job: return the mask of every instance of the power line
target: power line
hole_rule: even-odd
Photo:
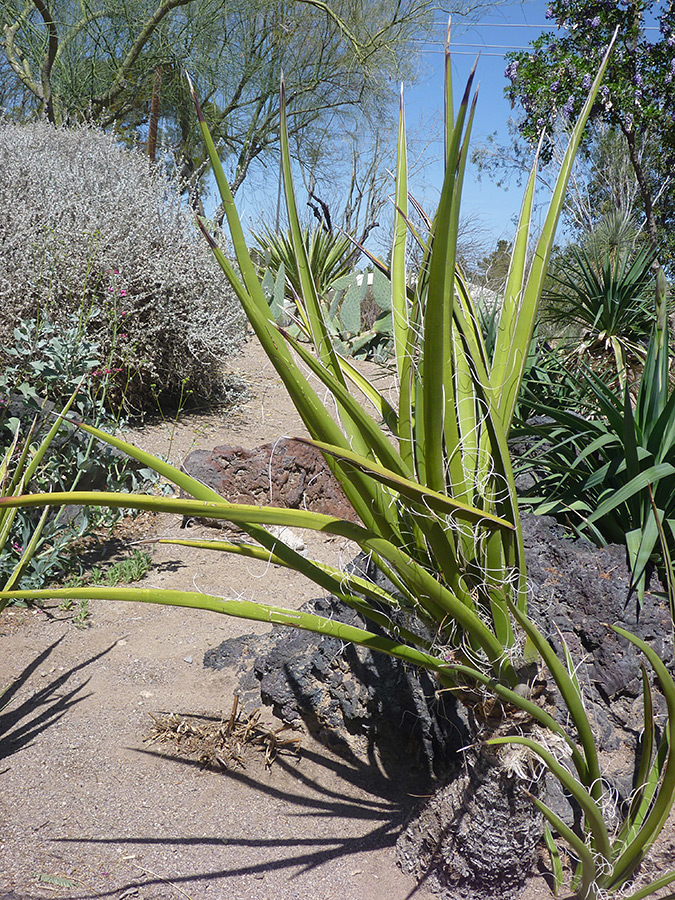
[[[473,47],[489,49],[520,50],[527,50],[532,48],[528,46],[520,46],[502,45],[488,44],[476,42],[460,42],[450,41],[450,47]]]
[[[452,56],[458,56],[463,55],[470,56],[474,58],[478,55],[482,58],[488,58],[492,57],[497,58],[504,58],[507,52],[497,53],[488,52],[486,53],[480,52],[480,53],[464,50],[455,51],[450,47]],[[425,53],[440,55],[444,55],[444,50],[426,50]]]
[[[479,53],[483,56],[499,56],[503,57],[507,52],[522,51],[524,52],[532,49],[530,47],[520,46],[461,43],[450,42],[450,51],[456,55],[475,55]],[[414,39],[410,42],[419,47],[423,53],[444,54],[444,49],[432,46],[420,39]],[[497,50],[498,48],[505,52],[499,53],[482,52],[485,50]],[[474,48],[472,49],[456,50],[455,48]]]
[[[553,29],[558,30],[556,24],[546,25],[523,24],[517,23],[474,23],[474,24],[459,22],[453,27],[467,31],[482,28],[517,28],[526,29],[549,30]],[[447,21],[445,22],[435,22],[432,27],[447,29]],[[645,26],[640,30],[645,31],[659,31],[660,29],[656,26]]]

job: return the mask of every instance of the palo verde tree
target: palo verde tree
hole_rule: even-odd
[[[424,35],[438,6],[429,0],[405,0],[392,6],[382,0],[332,0],[329,5],[320,0],[252,0],[244,6],[231,0],[104,0],[94,6],[85,0],[0,0],[4,57],[0,67],[0,101],[6,97],[11,117],[21,118],[40,113],[56,124],[89,121],[114,129],[135,143],[149,131],[149,151],[153,156],[157,121],[161,123],[162,140],[177,160],[183,178],[196,185],[207,164],[206,153],[197,134],[182,72],[189,71],[204,102],[205,117],[230,171],[233,192],[240,186],[255,159],[264,159],[278,144],[278,87],[282,69],[286,83],[290,143],[307,159],[330,147],[325,134],[341,135],[361,122],[376,124],[391,101],[398,81],[414,76],[414,39]]]
[[[675,4],[669,0],[553,0],[545,13],[555,24],[557,30],[544,32],[532,44],[530,50],[509,54],[505,73],[510,81],[505,93],[522,114],[518,122],[519,135],[530,145],[536,145],[543,136],[541,156],[544,163],[553,157],[556,132],[575,120],[601,58],[615,29],[619,29],[618,39],[590,118],[599,127],[586,138],[587,146],[601,135],[606,140],[607,128],[619,137],[637,186],[637,199],[649,241],[655,247],[663,244],[675,220],[675,199],[672,191],[662,189],[671,176],[675,162]],[[661,263],[667,266],[671,250],[662,254]]]

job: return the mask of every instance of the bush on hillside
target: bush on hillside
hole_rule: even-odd
[[[133,412],[156,410],[158,398],[164,406],[190,400],[202,402],[216,398],[222,389],[221,362],[235,350],[243,334],[243,320],[237,300],[202,237],[194,230],[191,214],[182,206],[178,186],[159,169],[151,169],[144,155],[120,147],[113,137],[92,127],[58,128],[38,122],[24,125],[0,123],[0,301],[5,312],[0,323],[0,363],[6,364],[2,348],[12,347],[12,332],[18,320],[38,321],[46,314],[59,328],[78,326],[86,337],[100,345],[104,370],[114,373],[113,398]]]

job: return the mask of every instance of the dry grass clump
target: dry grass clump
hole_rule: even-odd
[[[242,715],[235,696],[229,719],[211,717],[204,715],[182,714],[175,713],[155,715],[150,713],[153,723],[151,732],[144,740],[151,745],[156,743],[173,745],[174,749],[179,755],[198,760],[202,767],[231,769],[238,766],[244,768],[249,751],[254,750],[263,753],[266,767],[270,767],[279,753],[299,754],[301,739],[297,737],[280,736],[290,728],[285,725],[271,730],[261,723],[261,710],[256,708],[250,715]]]
[[[158,167],[152,168],[144,154],[123,148],[112,136],[93,127],[57,128],[43,121],[20,125],[0,121],[0,304],[7,313],[0,324],[0,347],[12,347],[14,328],[18,320],[37,321],[46,315],[59,326],[76,324],[101,347],[103,362],[100,373],[113,371],[118,399],[124,398],[128,410],[156,410],[158,396],[163,404],[214,399],[222,388],[221,361],[238,347],[243,336],[243,320],[238,301],[183,204],[179,186]]]

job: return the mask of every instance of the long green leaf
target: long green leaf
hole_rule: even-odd
[[[441,680],[448,678],[441,668],[444,661],[424,652],[363,629],[299,610],[297,611],[240,599],[229,599],[197,592],[172,590],[110,587],[85,587],[42,590],[0,591],[0,599],[72,599],[99,599],[146,603],[206,610],[248,620],[291,626],[369,648],[436,672]]]
[[[533,334],[541,295],[559,218],[562,211],[567,187],[583,132],[605,72],[618,32],[618,27],[611,40],[572,133],[554,188],[547,215],[536,246],[526,286],[521,295],[514,281],[510,286],[512,303],[518,302],[519,309],[514,321],[504,328],[504,349],[500,351],[500,358],[495,374],[494,386],[500,390],[500,408],[505,434],[509,432]],[[513,307],[510,303],[506,315],[513,316]]]
[[[408,210],[407,153],[403,89],[401,88],[399,112],[398,145],[395,190],[394,229],[391,263],[391,283],[394,347],[400,390],[403,392],[410,376],[410,361],[407,355],[409,319],[405,260],[408,228],[407,224]],[[406,401],[402,406],[409,406]]]
[[[531,799],[534,804],[572,849],[579,859],[581,864],[580,881],[574,896],[585,900],[592,896],[591,891],[596,879],[597,867],[596,861],[592,853],[581,838],[568,826],[564,823],[560,817],[544,803],[530,794]]]
[[[284,80],[282,75],[280,91],[280,131],[281,163],[286,204],[295,263],[299,273],[302,290],[301,301],[308,320],[312,342],[322,363],[330,370],[335,379],[344,383],[342,373],[333,344],[330,338],[309,263],[298,214],[292,177],[286,109]]]
[[[420,449],[424,483],[436,491],[443,491],[445,486],[445,470],[443,452],[444,420],[438,412],[445,409],[447,400],[445,395],[447,355],[449,351],[448,340],[453,307],[457,230],[452,228],[454,195],[457,187],[457,174],[464,122],[467,114],[475,67],[469,77],[456,122],[450,133],[450,123],[445,127],[449,134],[445,176],[431,239],[432,244],[425,298],[424,323],[421,371],[423,390],[420,394],[417,425],[423,429]]]
[[[597,748],[581,696],[573,680],[549,643],[529,619],[507,599],[509,609],[534,645],[544,661],[559,689],[566,707],[577,730],[581,744],[584,750],[585,768],[581,769],[577,766],[578,773],[585,786],[589,788],[595,800],[599,802],[602,792],[602,782],[597,752]]]
[[[269,524],[303,528],[344,537],[354,541],[367,553],[372,553],[390,563],[424,609],[433,609],[438,622],[456,620],[465,633],[471,636],[484,651],[493,666],[505,673],[506,680],[513,680],[516,676],[500,642],[475,613],[405,552],[384,539],[378,534],[346,520],[303,510],[252,506],[211,501],[162,498],[131,494],[80,492],[70,492],[0,498],[0,508],[75,505],[90,505],[169,512],[186,516],[219,519],[232,522],[251,532],[254,525]],[[301,571],[308,562],[263,529],[259,529],[260,541],[274,552],[293,554],[293,567]]]
[[[645,490],[649,486],[656,485],[662,479],[671,477],[675,475],[675,466],[668,463],[662,463],[642,471],[627,484],[612,492],[608,498],[600,504],[589,520],[594,523],[634,496]]]
[[[617,626],[613,626],[613,630],[634,644],[648,659],[657,676],[666,702],[668,713],[665,738],[668,742],[668,754],[661,777],[661,785],[652,807],[636,837],[625,848],[615,862],[610,886],[623,884],[637,868],[665,824],[675,799],[675,683],[664,664],[651,647],[634,635]]]
[[[515,346],[515,340],[525,340],[516,334],[516,324],[522,307],[529,238],[537,170],[537,160],[535,159],[526,187],[515,237],[498,325],[497,334],[490,372],[490,386],[496,398],[503,430],[508,434],[509,426],[515,404],[511,399],[520,384],[518,370],[513,371],[513,358],[527,353],[529,346]]]
[[[635,892],[624,897],[623,900],[643,900],[656,892],[667,886],[675,881],[675,869],[649,883],[648,885]],[[660,896],[659,900],[675,900],[675,892]]]
[[[585,821],[593,836],[594,851],[607,861],[611,860],[611,848],[609,836],[600,807],[591,795],[569,771],[555,759],[549,751],[536,741],[523,736],[514,735],[510,736],[493,738],[487,741],[488,745],[511,744],[517,744],[525,746],[539,756],[564,789],[579,805],[584,813]]]
[[[382,466],[361,457],[354,453],[316,441],[302,441],[312,445],[362,471],[410,500],[417,502],[442,515],[465,518],[473,522],[513,531],[514,527],[511,522],[456,500],[446,494],[435,492]]]

